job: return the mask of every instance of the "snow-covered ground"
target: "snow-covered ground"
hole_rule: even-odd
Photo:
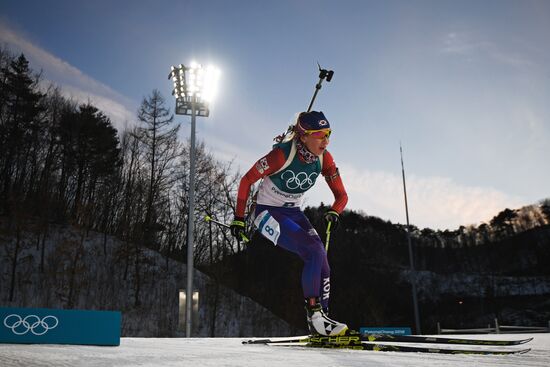
[[[247,338],[123,338],[119,347],[70,346],[66,345],[28,345],[0,344],[0,367],[25,366],[168,366],[268,366],[353,366],[362,367],[373,366],[377,367],[392,366],[438,367],[465,366],[529,366],[546,367],[550,366],[550,334],[508,334],[506,335],[476,335],[470,337],[482,339],[510,339],[532,337],[536,338],[529,343],[515,348],[531,347],[531,352],[521,355],[499,356],[447,355],[412,353],[380,352],[346,350],[304,349],[293,347],[281,347],[258,345],[242,345],[241,341]],[[506,349],[501,347],[493,348]]]

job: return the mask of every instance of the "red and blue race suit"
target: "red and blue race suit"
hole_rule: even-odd
[[[338,213],[342,212],[348,200],[347,194],[332,155],[326,150],[313,162],[307,164],[296,149],[296,141],[276,144],[271,152],[257,161],[241,180],[237,198],[236,217],[244,217],[247,199],[253,184],[263,178],[259,188],[257,199],[255,225],[262,235],[275,244],[298,255],[303,260],[302,285],[304,298],[319,297],[324,309],[328,309],[330,290],[330,269],[325,248],[319,236],[300,208],[304,193],[313,186],[319,174],[323,175],[335,198],[331,209]]]

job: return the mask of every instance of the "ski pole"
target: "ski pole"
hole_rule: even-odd
[[[204,219],[207,222],[212,222],[218,225],[226,228],[230,228],[230,226],[226,224],[213,219],[213,218],[208,215],[206,215]],[[244,234],[241,234],[241,236],[244,243],[249,242],[249,241],[248,237]]]
[[[327,253],[328,253],[329,243],[330,242],[331,226],[332,222],[328,222],[327,227],[326,233],[326,237],[325,248]]]
[[[316,85],[314,94],[307,110],[307,112],[310,112],[319,90],[321,89],[322,85],[322,81],[326,79],[327,82],[330,82],[335,71],[331,70],[321,69],[321,68],[318,62],[319,74],[319,81]]]
[[[206,215],[204,219],[205,219],[206,222],[212,222],[226,228],[230,228],[230,226],[226,224],[213,219],[213,218],[208,215]]]

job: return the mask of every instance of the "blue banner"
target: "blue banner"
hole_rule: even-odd
[[[103,311],[71,310],[36,308],[0,308],[0,343],[49,344],[109,345],[116,346],[120,345],[121,313],[117,311]]]
[[[384,334],[389,335],[411,335],[411,328],[407,327],[360,327],[360,335]]]

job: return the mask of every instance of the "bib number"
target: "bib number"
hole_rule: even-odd
[[[277,241],[280,235],[280,227],[278,222],[271,216],[267,210],[265,210],[259,214],[254,223],[261,234],[272,242],[277,246]]]

